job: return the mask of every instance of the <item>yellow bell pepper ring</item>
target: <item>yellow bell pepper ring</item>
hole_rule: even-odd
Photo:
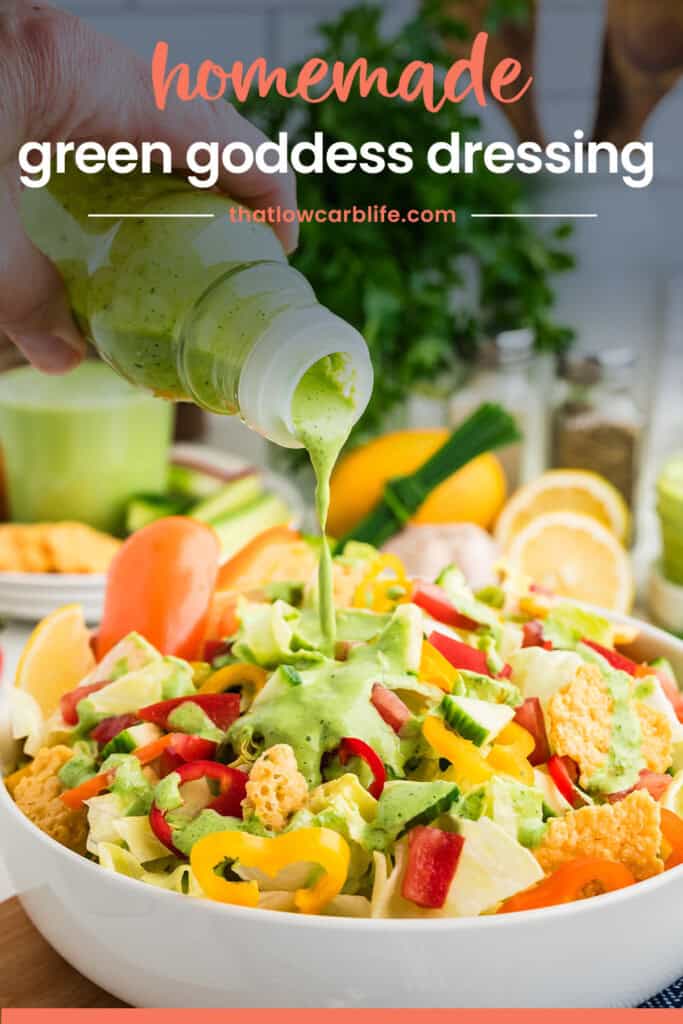
[[[505,727],[498,735],[495,743],[515,747],[525,759],[534,751],[536,744],[534,739],[530,732],[515,722],[508,723]]]
[[[268,672],[252,663],[240,663],[225,666],[208,676],[199,687],[198,692],[203,694],[224,692],[231,687],[249,685],[255,695],[263,688],[268,677]]]
[[[227,858],[238,861],[246,867],[254,867],[273,877],[289,865],[303,862],[316,864],[323,868],[323,874],[312,887],[299,889],[295,895],[295,904],[300,913],[317,914],[340,892],[347,878],[351,851],[343,837],[331,829],[311,827],[293,831],[271,838],[265,838],[234,831],[217,833],[205,837],[193,846],[190,856],[191,867],[202,889],[209,898],[234,905],[257,907],[259,897],[258,885],[254,882],[229,882],[217,875],[214,869]]]
[[[463,789],[470,789],[490,779],[493,774],[493,769],[482,756],[474,744],[449,730],[441,719],[435,716],[428,716],[423,722],[423,734],[426,740],[440,756],[450,761],[453,767],[448,770],[448,775]]]
[[[420,665],[418,674],[421,681],[435,686],[447,693],[451,693],[457,681],[459,673],[443,655],[431,644],[427,640],[423,640]]]
[[[409,600],[411,589],[403,562],[395,555],[387,553],[379,556],[372,562],[367,574],[358,585],[354,593],[352,604],[356,608],[365,608],[378,612],[392,611],[398,604]]]

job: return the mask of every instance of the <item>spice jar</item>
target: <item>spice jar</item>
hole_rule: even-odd
[[[552,419],[552,468],[582,469],[599,473],[614,485],[621,493],[632,511],[635,505],[639,465],[644,429],[644,417],[634,397],[636,359],[631,349],[619,348],[595,355],[581,355],[565,360],[560,372],[559,390]]]
[[[452,397],[449,410],[449,418],[452,425],[460,423],[483,402],[497,402],[514,416],[522,436],[522,441],[496,452],[504,467],[510,491],[538,477],[546,469],[548,456],[548,398],[552,380],[552,363],[546,354],[536,353],[534,332],[528,328],[500,333],[493,341],[482,346],[476,363],[472,368],[462,387]]]

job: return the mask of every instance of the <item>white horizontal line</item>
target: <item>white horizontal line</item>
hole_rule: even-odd
[[[469,216],[476,219],[597,219],[599,215],[596,213],[508,213],[504,214],[498,213],[473,213]]]
[[[131,219],[150,218],[161,219],[165,218],[182,219],[198,218],[203,219],[212,219],[216,215],[212,213],[89,213],[87,217],[95,219]]]

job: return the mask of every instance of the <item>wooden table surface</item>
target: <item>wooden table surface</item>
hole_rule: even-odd
[[[36,930],[26,915],[17,899],[10,899],[0,905],[0,1008],[119,1008],[125,1005],[86,979],[60,957]]]

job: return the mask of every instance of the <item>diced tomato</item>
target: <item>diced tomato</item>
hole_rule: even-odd
[[[403,701],[393,692],[380,684],[374,684],[372,689],[371,702],[384,721],[398,734],[411,716],[410,711]]]
[[[216,694],[203,694],[191,695],[164,701],[139,709],[138,716],[142,720],[151,722],[166,730],[173,728],[169,724],[169,715],[178,707],[189,702],[198,705],[219,729],[226,730],[239,717],[240,709],[240,695],[236,693],[220,693]]]
[[[105,745],[126,729],[136,723],[139,720],[135,714],[130,713],[107,718],[100,722],[90,733],[90,738],[94,740],[101,745]]]
[[[346,764],[350,758],[357,757],[366,763],[373,775],[373,781],[367,791],[376,799],[380,799],[386,780],[386,771],[382,760],[372,747],[363,741],[354,737],[344,737],[341,742],[338,754],[339,760],[342,765]]]
[[[456,872],[465,841],[462,836],[427,826],[419,826],[410,831],[408,862],[402,886],[403,897],[426,909],[439,909],[444,906],[452,882]]]
[[[552,643],[544,639],[543,634],[543,624],[538,620],[534,620],[524,624],[523,629],[523,648],[540,647],[546,650],[552,650]]]
[[[414,587],[411,597],[411,601],[422,609],[433,618],[453,628],[471,631],[477,629],[479,624],[474,620],[460,613],[452,603],[443,589],[436,584],[425,582],[418,582]]]
[[[503,668],[498,675],[498,678],[505,679],[510,679],[512,675],[513,670],[511,664],[505,664]]]
[[[632,676],[638,675],[638,667],[637,663],[618,652],[584,638],[582,642],[602,656],[614,669],[628,674]]]
[[[672,781],[671,776],[665,773],[657,773],[645,769],[640,772],[638,782],[629,789],[615,793],[609,794],[607,798],[610,803],[615,803],[620,801],[635,791],[640,790],[647,790],[653,798],[658,801],[666,791]]]
[[[109,683],[105,681],[98,683],[79,687],[63,695],[60,700],[60,709],[64,722],[69,725],[76,725],[78,721],[77,706],[79,702],[91,694],[98,691]]]
[[[582,802],[581,797],[575,788],[575,783],[578,779],[578,768],[571,758],[554,755],[548,760],[547,767],[552,779],[563,797],[574,808]]]
[[[535,742],[535,746],[528,759],[532,767],[547,763],[550,757],[550,751],[541,703],[537,697],[528,698],[515,711],[515,722],[530,733]]]
[[[177,771],[182,764],[199,760],[205,761],[214,759],[217,751],[217,743],[197,736],[177,733],[173,735],[171,741],[161,755],[160,764],[160,776],[164,777],[173,771]]]

